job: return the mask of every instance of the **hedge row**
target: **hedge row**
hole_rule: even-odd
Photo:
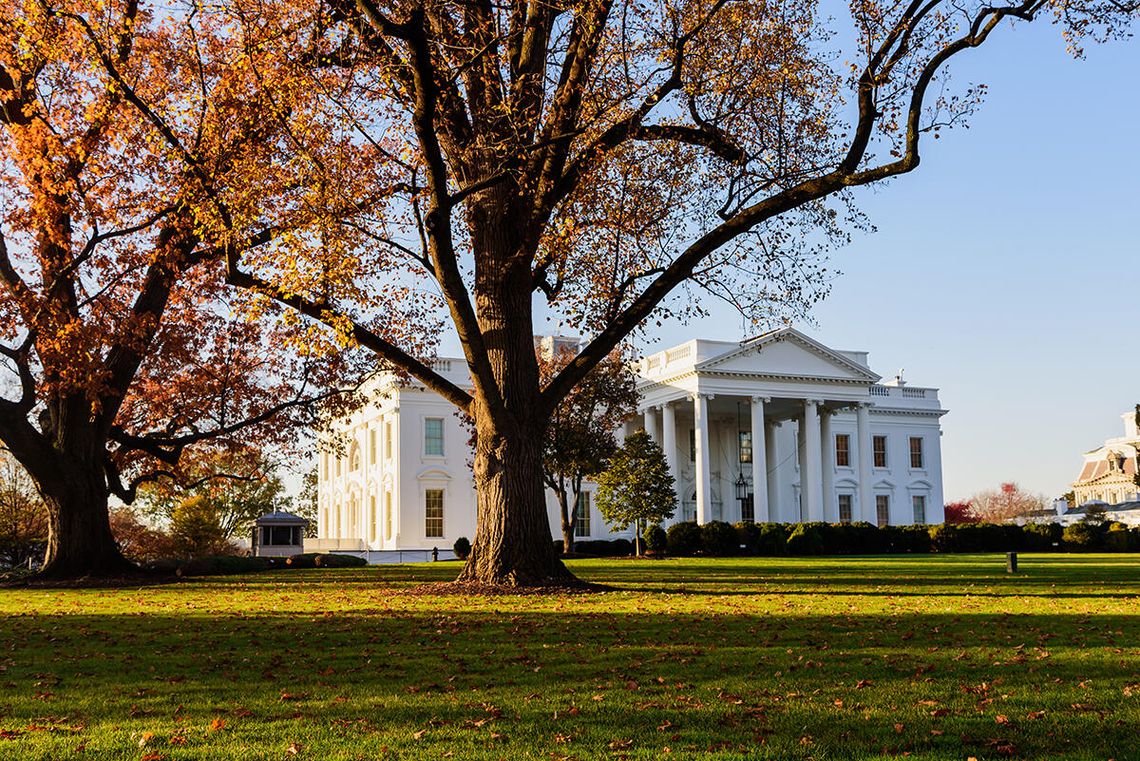
[[[674,556],[705,555],[716,556],[739,555],[839,555],[852,554],[1000,552],[1011,551],[1140,551],[1140,527],[1131,528],[1119,523],[1078,523],[1065,528],[1056,523],[1024,525],[980,523],[928,526],[896,526],[878,527],[869,523],[830,524],[821,522],[796,524],[748,523],[729,524],[715,521],[703,525],[687,522],[670,525],[665,533],[665,552]],[[651,534],[646,532],[647,547],[654,550]]]
[[[153,572],[174,574],[181,577],[190,576],[225,575],[248,573],[280,568],[338,568],[367,566],[367,561],[363,558],[348,555],[312,553],[286,557],[256,557],[227,555],[182,559],[174,558],[157,560],[146,564],[144,568]]]

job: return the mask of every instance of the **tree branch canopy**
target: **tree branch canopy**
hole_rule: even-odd
[[[326,253],[299,259],[286,245],[275,245],[231,270],[231,283],[264,292],[315,320],[344,324],[342,331],[466,410],[472,397],[434,378],[424,361],[397,346],[439,317],[450,317],[469,365],[476,396],[500,422],[509,420],[510,371],[499,350],[504,288],[524,288],[518,272],[530,270],[529,290],[566,325],[595,337],[542,391],[541,411],[546,414],[605,356],[652,315],[684,317],[700,313],[700,303],[677,295],[698,275],[750,296],[736,301],[756,323],[801,314],[827,292],[820,258],[864,223],[849,190],[916,169],[922,136],[960,122],[978,106],[984,87],[954,92],[947,68],[954,56],[985,43],[1002,22],[1028,23],[1047,13],[1059,18],[1071,43],[1123,36],[1136,17],[1136,8],[1095,2],[1054,4],[1041,0],[996,4],[917,0],[902,4],[853,0],[848,17],[826,18],[813,0],[729,3],[724,0],[663,0],[649,4],[588,0],[564,4],[445,2],[425,6],[334,0],[327,16],[309,4],[222,2],[242,23],[246,64],[314,87],[322,96],[301,108],[277,104],[268,113],[285,124],[297,162],[308,162],[327,186],[365,189],[379,178],[427,187],[411,193],[394,193],[348,227],[406,247],[422,238],[431,272],[401,269],[392,253],[341,236],[330,248],[331,229],[317,225],[306,234],[322,236]],[[419,298],[425,309],[407,314],[405,335],[383,339],[347,314]],[[300,126],[317,122],[325,142],[316,147]],[[219,216],[218,235],[234,235],[242,223]],[[271,221],[276,210],[251,203],[249,214]],[[198,160],[170,140],[192,170]],[[851,60],[849,71],[837,70],[836,59]],[[224,192],[203,187],[219,203]]]
[[[560,403],[627,338],[653,321],[702,315],[701,291],[723,295],[758,327],[804,315],[829,291],[828,254],[869,225],[856,204],[858,189],[917,169],[927,137],[964,123],[981,104],[985,85],[957,86],[950,74],[955,58],[1048,16],[1056,22],[1070,47],[1129,35],[1138,8],[1109,0],[903,0],[850,0],[846,14],[814,0],[574,0],[552,5],[531,0],[400,2],[390,0],[221,0],[172,17],[154,33],[169,50],[193,49],[206,36],[226,51],[224,64],[176,92],[116,61],[108,24],[93,23],[79,6],[55,11],[50,23],[77,28],[152,145],[162,145],[160,164],[180,166],[179,198],[193,211],[184,228],[225,253],[228,283],[241,291],[240,312],[251,322],[284,312],[299,361],[357,345],[451,401],[473,420],[479,531],[468,568],[479,580],[544,582],[564,577],[548,546],[540,459],[533,455]],[[68,271],[72,220],[58,200],[82,184],[65,175],[42,191],[43,208],[62,212],[44,221],[42,266],[53,278]],[[544,377],[535,355],[536,312],[591,340],[555,374]],[[435,372],[431,360],[448,323],[462,346],[472,390]],[[7,123],[18,122],[31,91],[19,64],[0,83]],[[72,320],[86,284],[64,277],[51,286],[56,321]],[[239,102],[229,121],[189,126],[186,114],[211,114]],[[20,268],[0,273],[13,291]],[[16,298],[7,313],[29,309]]]

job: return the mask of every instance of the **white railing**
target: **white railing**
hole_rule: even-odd
[[[666,361],[670,363],[677,360],[690,356],[692,348],[690,344],[673,349],[667,350],[666,353]]]
[[[889,397],[900,397],[906,399],[936,399],[936,389],[918,387],[873,385],[869,387],[869,394],[872,396]]]
[[[646,369],[651,370],[655,369],[659,367],[661,363],[661,359],[659,355],[655,355],[646,359]]]

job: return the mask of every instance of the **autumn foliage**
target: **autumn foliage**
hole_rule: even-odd
[[[49,532],[45,574],[62,576],[128,571],[109,528],[107,502],[112,495],[129,504],[141,484],[179,475],[183,451],[202,446],[226,449],[240,435],[284,439],[292,425],[312,421],[311,403],[328,395],[343,378],[343,365],[328,361],[311,329],[286,320],[224,285],[224,259],[235,245],[212,234],[214,207],[204,205],[202,187],[168,149],[155,125],[130,102],[136,92],[194,145],[196,171],[225,187],[233,225],[245,222],[271,205],[278,213],[275,230],[241,244],[244,250],[312,223],[297,188],[303,177],[276,167],[273,148],[281,133],[265,114],[273,98],[251,71],[230,65],[237,41],[222,34],[218,18],[195,26],[131,0],[95,4],[26,0],[0,8],[0,352],[5,373],[0,405],[0,437],[42,491],[48,510]]]

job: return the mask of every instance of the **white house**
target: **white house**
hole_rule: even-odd
[[[636,365],[641,403],[638,415],[624,426],[627,432],[642,427],[662,445],[676,480],[680,507],[674,520],[713,521],[867,521],[879,524],[941,523],[943,519],[940,434],[941,407],[936,389],[908,385],[899,377],[885,383],[869,368],[866,352],[833,350],[792,328],[782,328],[742,342],[693,340],[643,358]],[[450,404],[418,383],[382,373],[365,387],[370,401],[347,420],[335,422],[325,435],[326,442],[339,441],[339,452],[323,446],[319,459],[319,539],[306,549],[365,551],[448,549],[458,536],[475,537],[475,494],[470,468],[469,435]],[[587,485],[576,521],[576,535],[585,538],[613,538],[630,534],[609,531],[593,504],[593,486]],[[433,367],[460,386],[470,384],[463,360],[440,358]],[[553,539],[560,535],[555,499],[547,495]]]

